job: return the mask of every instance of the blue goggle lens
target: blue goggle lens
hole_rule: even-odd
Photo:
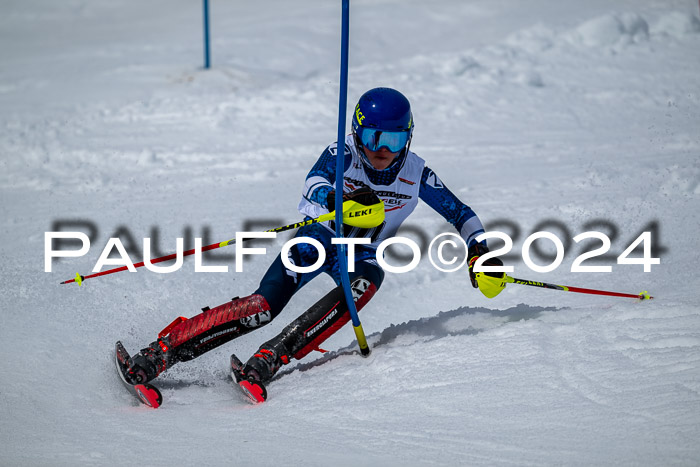
[[[360,127],[359,137],[364,147],[365,147],[371,151],[377,151],[383,147],[387,148],[391,152],[400,152],[406,145],[410,136],[410,132],[406,131],[394,132]]]

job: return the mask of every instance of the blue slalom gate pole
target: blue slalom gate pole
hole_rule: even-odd
[[[343,218],[342,207],[343,201],[342,196],[344,184],[343,176],[344,168],[344,149],[347,102],[349,32],[349,0],[342,0],[341,54],[339,106],[338,131],[336,155],[337,160],[336,164],[335,199],[335,214],[336,238],[343,238]],[[344,244],[337,245],[341,281],[346,301],[362,356],[369,356],[371,350],[368,346],[356,308],[352,293],[349,279],[346,249]]]
[[[209,70],[210,66],[210,59],[209,22],[209,0],[203,0],[203,7],[204,29],[204,68]]]

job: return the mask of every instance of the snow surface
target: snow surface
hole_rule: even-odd
[[[267,219],[270,226],[294,221],[303,178],[324,147],[336,139],[340,1],[212,2],[213,70],[202,70],[201,3],[196,1],[13,1],[4,1],[0,18],[0,173],[2,252],[0,305],[0,465],[472,465],[699,465],[700,461],[700,281],[697,274],[700,215],[700,22],[697,2],[688,0],[490,1],[354,0],[351,9],[350,106],[368,88],[381,85],[399,88],[412,102],[417,126],[412,147],[485,222],[508,218],[521,228],[515,251],[540,222],[555,219],[569,230],[569,239],[602,218],[616,226],[611,273],[571,273],[570,266],[582,249],[573,243],[559,269],[540,275],[514,259],[515,277],[633,293],[648,289],[657,299],[647,302],[511,286],[491,301],[470,288],[465,273],[441,273],[424,259],[413,273],[387,275],[383,288],[361,315],[373,352],[367,360],[357,355],[353,332],[348,326],[326,342],[327,355],[316,354],[285,368],[269,388],[269,402],[252,407],[232,388],[226,368],[231,351],[244,359],[331,287],[330,278],[319,278],[298,294],[275,322],[194,361],[177,365],[158,380],[166,402],[158,411],[141,406],[122,388],[111,364],[113,342],[119,339],[133,352],[150,342],[170,320],[251,292],[286,236],[269,245],[269,256],[249,259],[242,273],[214,274],[195,273],[191,259],[176,274],[124,273],[89,281],[81,287],[57,283],[91,270],[110,236],[124,226],[138,243],[158,227],[160,251],[170,251],[188,226],[197,237],[209,226],[211,242],[228,239],[250,219]],[[91,220],[100,231],[87,256],[54,261],[52,273],[44,272],[44,235],[56,220]],[[654,219],[658,224],[661,263],[645,274],[641,266],[615,265],[615,257]],[[450,230],[431,209],[421,205],[409,221],[431,235]]]

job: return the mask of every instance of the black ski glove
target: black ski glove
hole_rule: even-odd
[[[343,193],[343,201],[354,201],[365,206],[371,206],[380,203],[381,201],[373,190],[368,187],[363,187],[348,193]],[[326,206],[329,211],[335,211],[335,192],[334,190],[327,193],[327,199]]]
[[[485,254],[490,250],[485,245],[478,243],[469,248],[468,253],[468,263],[470,279],[473,287],[478,289],[479,287],[473,267],[476,261],[481,255]],[[486,259],[483,264],[485,266],[503,266],[503,262],[497,257]],[[485,275],[502,279],[504,276],[504,272],[484,272]]]

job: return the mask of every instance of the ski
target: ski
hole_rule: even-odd
[[[119,340],[115,345],[115,363],[118,374],[126,389],[144,405],[154,408],[158,408],[162,403],[162,396],[159,390],[151,384],[132,384],[127,381],[125,374],[129,367],[129,363],[131,359],[129,354]]]
[[[243,365],[241,361],[237,358],[235,354],[232,354],[230,359],[231,367],[231,375],[233,380],[238,386],[246,397],[255,404],[259,404],[265,402],[267,398],[267,392],[263,383],[252,378],[245,378],[241,372]]]

